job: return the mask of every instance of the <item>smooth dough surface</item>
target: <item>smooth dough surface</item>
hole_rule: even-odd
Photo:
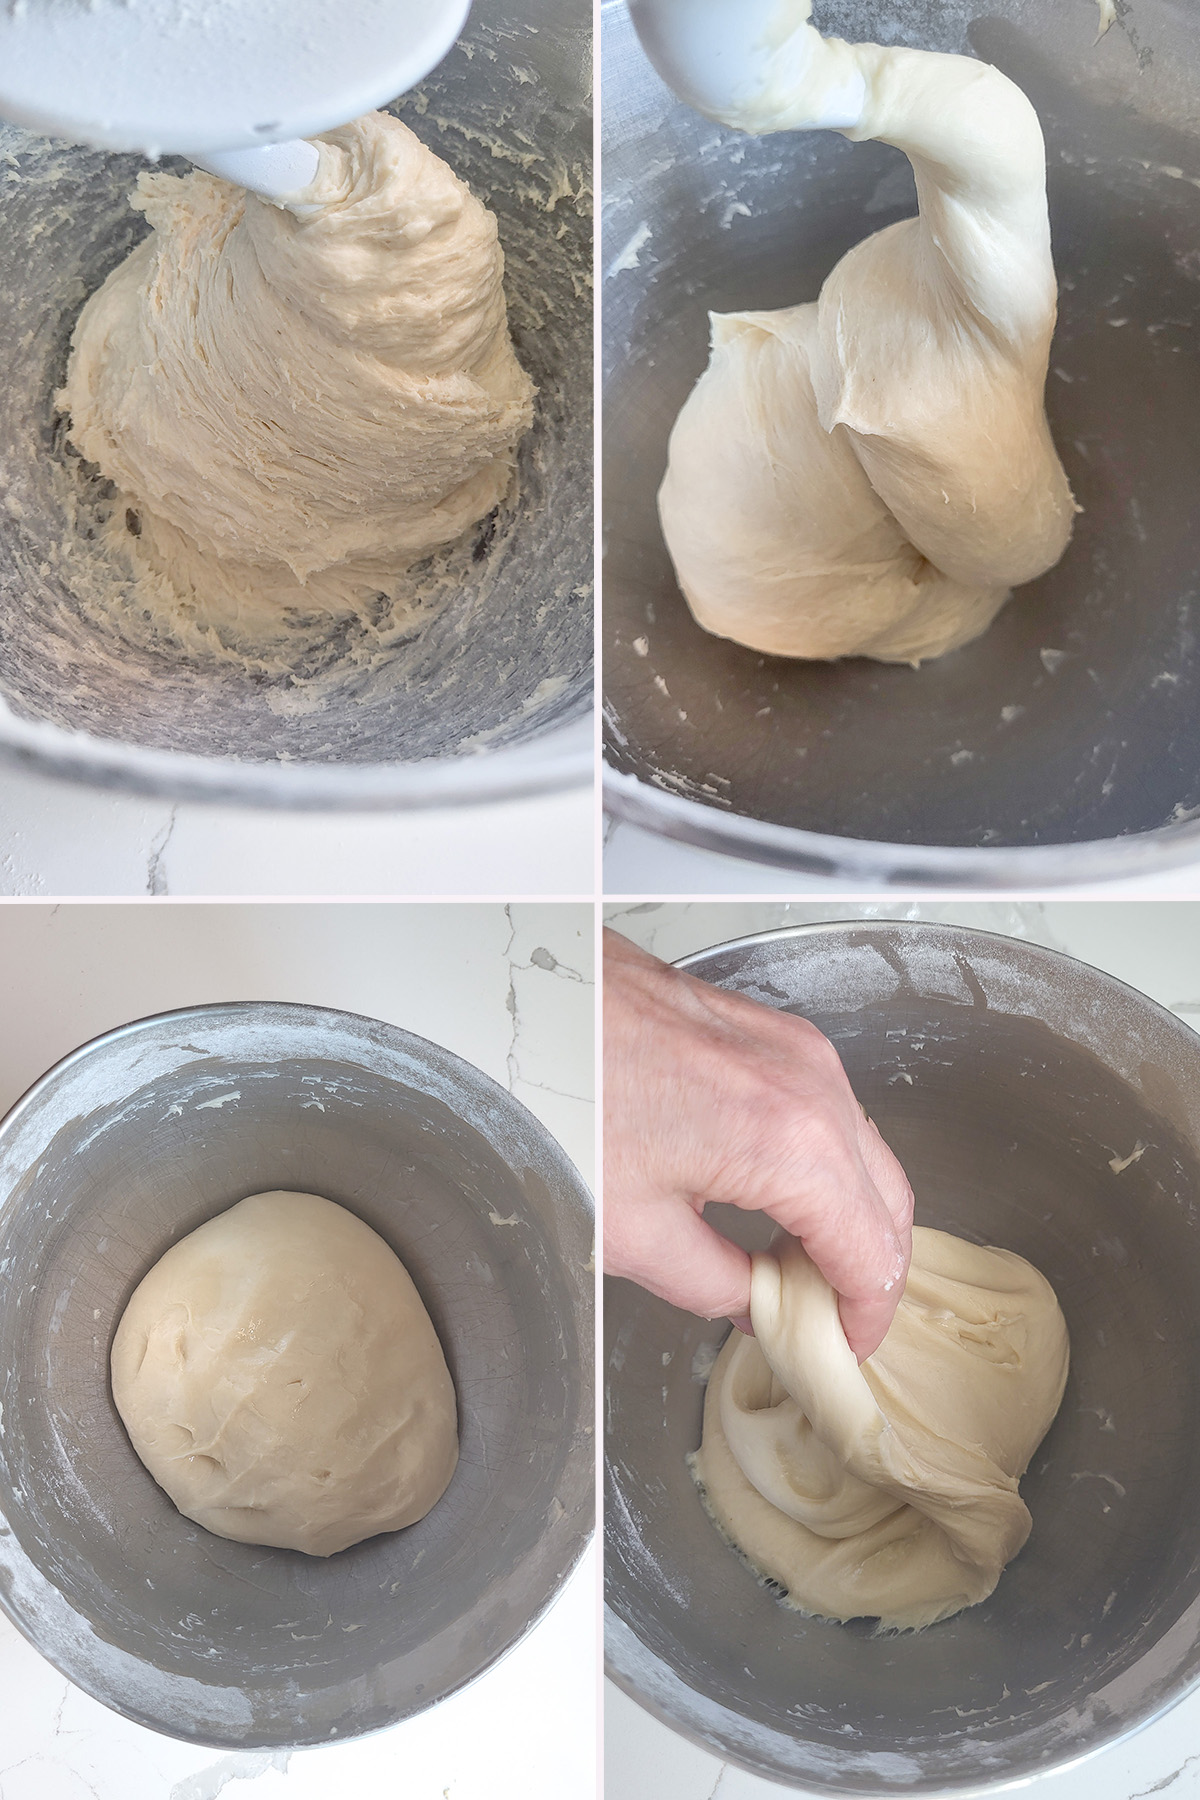
[[[994,67],[963,57],[823,39],[807,22],[810,0],[780,0],[787,25],[773,78],[724,121],[750,132],[802,129],[832,112],[839,94],[865,92],[860,122],[844,135],[897,145],[912,162],[921,213],[861,241],[831,271],[816,302],[775,311],[712,315],[711,361],[674,424],[659,501],[660,521],[682,591],[702,627],[764,652],[819,660],[854,655],[914,664],[967,643],[985,629],[1014,587],[1056,564],[1071,535],[1075,505],[1045,418],[1044,391],[1057,299],[1046,204],[1044,143],[1035,110],[1018,88]]]
[[[397,119],[373,112],[317,141],[320,164],[312,185],[280,207],[206,174],[142,174],[133,203],[155,228],[89,300],[76,326],[61,405],[70,415],[70,440],[120,491],[115,513],[131,555],[185,605],[220,624],[265,629],[283,607],[361,615],[413,562],[456,539],[503,500],[513,479],[516,446],[532,420],[532,384],[516,360],[508,332],[496,220],[449,168]]]
[[[111,1358],[113,1396],[136,1452],[181,1512],[218,1536],[327,1556],[373,1535],[413,1524],[431,1509],[448,1486],[459,1456],[455,1392],[435,1328],[406,1269],[378,1234],[349,1211],[316,1195],[275,1191],[247,1198],[168,1249],[135,1290],[117,1328]]]
[[[806,1613],[841,1621],[865,1615],[897,1628],[921,1628],[986,1599],[1029,1535],[1032,1520],[1017,1485],[1059,1408],[1067,1375],[1069,1347],[1065,1323],[1051,1286],[1028,1262],[1010,1251],[976,1246],[941,1231],[914,1228],[911,1272],[893,1324],[879,1349],[860,1367],[842,1331],[835,1294],[793,1238],[753,1261],[751,1314],[755,1337],[733,1331],[715,1364],[706,1395],[702,1444],[692,1464],[717,1525],[757,1569],[787,1588],[788,1603]]]

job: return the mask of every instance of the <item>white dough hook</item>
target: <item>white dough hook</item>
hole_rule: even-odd
[[[645,52],[660,76],[678,97],[701,114],[719,122],[742,124],[743,116],[774,88],[799,90],[808,75],[820,39],[810,24],[811,0],[628,0],[630,14]],[[861,76],[851,70],[845,79],[824,85],[817,110],[804,126],[811,129],[849,129],[860,123],[866,88]]]
[[[212,172],[276,200],[307,186],[317,169],[317,150],[303,140],[359,116],[417,85],[445,57],[467,21],[469,0],[344,0],[0,0],[0,116],[40,133],[109,149],[186,156]]]

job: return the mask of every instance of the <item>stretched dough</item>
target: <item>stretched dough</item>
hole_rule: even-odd
[[[863,95],[861,117],[844,135],[887,142],[907,153],[916,177],[920,214],[868,237],[838,262],[814,303],[776,311],[712,315],[711,361],[675,423],[658,504],[663,531],[683,593],[699,623],[713,633],[774,654],[819,659],[856,655],[914,664],[967,643],[986,628],[1014,585],[1031,580],[1057,562],[1069,539],[1076,507],[1050,437],[1043,397],[1057,299],[1046,204],[1044,144],[1035,111],[1020,90],[995,68],[968,58],[823,39],[807,21],[810,0],[781,0],[788,24],[775,78],[725,119],[748,132],[801,129],[827,119],[852,88]]]
[[[1069,1337],[1051,1285],[1027,1262],[1010,1251],[975,1246],[941,1231],[915,1228],[910,1276],[892,1326],[880,1348],[860,1368],[841,1328],[836,1296],[794,1238],[753,1261],[751,1314],[755,1338],[733,1331],[713,1369],[706,1396],[702,1443],[693,1466],[715,1521],[755,1567],[784,1586],[795,1609],[836,1620],[877,1616],[886,1627],[921,1628],[985,1599],[1028,1537],[1032,1521],[1017,1484],[1058,1410],[1067,1377]]]
[[[89,300],[77,322],[61,405],[70,413],[70,440],[119,490],[114,516],[123,533],[126,511],[139,535],[126,546],[184,605],[219,624],[266,628],[283,607],[361,614],[410,564],[456,538],[504,499],[512,481],[517,443],[532,421],[532,387],[509,342],[496,219],[415,135],[388,114],[372,113],[319,139],[315,181],[284,208],[204,173],[140,175],[133,203],[155,228]]]
[[[400,1529],[424,1517],[447,1488],[458,1459],[455,1392],[434,1327],[409,1274],[377,1233],[346,1209],[316,1195],[274,1191],[247,1198],[169,1248],[136,1288],[118,1326],[110,1358],[114,1399],[138,1456],[181,1512],[218,1536],[327,1556],[378,1533]]]

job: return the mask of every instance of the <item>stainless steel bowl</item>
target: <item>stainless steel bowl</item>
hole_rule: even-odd
[[[581,1180],[540,1123],[485,1075],[434,1044],[377,1021],[300,1005],[232,1004],[195,1008],[130,1024],[79,1049],[44,1076],[0,1123],[0,1605],[49,1661],[102,1702],[150,1727],[202,1743],[252,1748],[321,1743],[358,1735],[417,1713],[474,1679],[506,1652],[546,1609],[580,1554],[590,1530],[593,1489],[591,1203]],[[111,1400],[107,1364],[113,1332],[134,1287],[167,1246],[247,1194],[278,1188],[316,1191],[348,1207],[380,1233],[404,1260],[436,1324],[459,1395],[461,1459],[448,1491],[422,1522],[324,1559],[217,1539],[178,1513],[135,1455]]]
[[[313,649],[306,676],[321,672],[323,705],[295,711],[288,677],[256,677],[226,662],[193,662],[129,644],[85,614],[56,554],[60,541],[79,537],[68,513],[75,487],[62,479],[63,433],[51,400],[65,373],[69,337],[83,302],[147,229],[127,205],[142,160],[61,145],[0,124],[0,603],[0,756],[110,787],[284,807],[410,807],[473,802],[574,786],[592,779],[592,398],[590,9],[583,0],[476,0],[465,36],[424,85],[392,107],[497,212],[506,259],[510,320],[519,356],[538,386],[536,425],[521,449],[518,503],[481,527],[466,563],[471,572],[439,613],[368,669],[348,638]]]
[[[611,810],[669,836],[779,866],[910,885],[1029,886],[1153,870],[1200,856],[1200,527],[1192,499],[1200,483],[1200,250],[1200,5],[1197,0],[1140,0],[1096,43],[1096,7],[1013,0],[818,0],[818,23],[832,34],[977,54],[1010,74],[1034,100],[1047,134],[1051,220],[1062,295],[1047,396],[1054,434],[1083,511],[1063,563],[1015,596],[981,640],[918,671],[854,659],[828,665],[765,657],[702,632],[679,594],[656,520],[655,499],[673,419],[707,359],[707,312],[812,301],[836,260],[869,233],[916,211],[911,172],[899,151],[815,132],[750,139],[710,125],[672,99],[644,58],[620,0],[604,6],[605,663]]]
[[[827,1794],[976,1793],[1070,1763],[1132,1732],[1176,1702],[1200,1677],[1200,1037],[1164,1010],[1109,976],[1042,947],[956,926],[852,922],[785,930],[714,948],[685,961],[692,974],[812,1019],[836,1044],[858,1094],[912,1177],[919,1221],[1019,1251],[1055,1285],[1071,1332],[1072,1370],[1060,1413],[1022,1485],[1034,1532],[987,1602],[916,1636],[876,1635],[866,1620],[838,1627],[784,1609],[716,1534],[684,1462],[699,1440],[704,1379],[725,1328],[676,1311],[625,1282],[608,1283],[606,1332],[606,1549],[609,1670],[628,1694],[707,1749],[776,1781]],[[765,1244],[761,1222],[728,1209],[720,1224],[750,1248]]]

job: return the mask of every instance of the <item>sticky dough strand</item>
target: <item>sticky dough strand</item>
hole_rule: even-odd
[[[509,341],[497,220],[454,173],[396,118],[373,112],[321,138],[317,175],[289,211],[203,173],[143,173],[132,202],[154,229],[87,302],[75,327],[66,384],[56,400],[70,415],[70,441],[119,489],[113,517],[136,513],[139,535],[122,543],[137,568],[220,626],[269,626],[288,606],[343,616],[366,612],[416,561],[453,542],[506,498],[513,480],[518,442],[531,423],[533,388]]]

